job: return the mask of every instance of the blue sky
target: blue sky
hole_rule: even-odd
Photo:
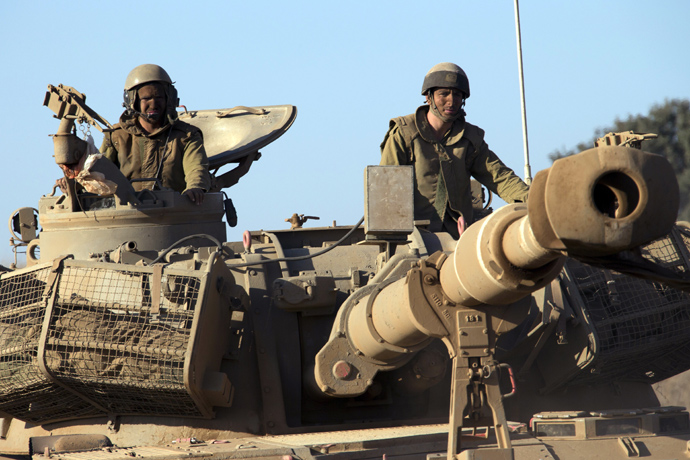
[[[485,129],[488,145],[522,177],[524,171],[514,10],[513,1],[351,1],[347,2],[215,1],[171,2],[4,2],[0,7],[3,104],[0,119],[5,177],[0,183],[0,214],[5,222],[16,208],[37,205],[39,197],[49,193],[60,172],[53,159],[51,137],[60,124],[42,103],[47,85],[64,83],[86,94],[88,105],[114,124],[122,112],[122,90],[127,73],[142,62],[163,65],[175,82],[182,102],[189,110],[286,104],[298,106],[297,121],[283,137],[262,150],[263,156],[237,186],[226,190],[238,209],[239,225],[228,231],[228,240],[240,240],[242,230],[289,228],[283,220],[295,213],[319,216],[321,220],[306,225],[353,225],[363,214],[363,172],[366,165],[379,163],[379,148],[390,118],[410,113],[424,101],[419,94],[424,74],[436,63],[448,61],[461,65],[469,76],[472,94],[466,105],[469,121]],[[690,97],[690,61],[688,57],[690,0],[653,1],[629,0],[553,2],[522,0],[520,10],[530,152],[532,175],[551,164],[547,155],[557,149],[571,148],[617,118],[643,113],[667,99]],[[12,258],[9,246],[0,245],[0,263],[9,264]],[[102,137],[93,130],[98,146]]]

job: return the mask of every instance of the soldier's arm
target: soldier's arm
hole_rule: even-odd
[[[189,189],[201,189],[205,191],[209,190],[210,184],[209,164],[203,144],[203,140],[200,132],[195,132],[184,146],[183,161],[183,166],[186,186],[185,191]]]
[[[393,126],[388,131],[381,145],[381,156],[380,165],[406,165],[410,164],[411,153],[397,127]]]
[[[192,134],[190,139],[185,145],[183,155],[183,166],[185,177],[185,189],[181,194],[186,196],[193,202],[199,205],[203,202],[205,192],[209,190],[210,185],[209,162],[203,145],[203,141],[201,133],[197,131]]]
[[[470,172],[476,179],[487,187],[505,201],[509,203],[520,202],[526,202],[529,192],[529,188],[521,178],[515,174],[513,170],[506,166],[494,152],[489,149],[487,144],[482,140],[480,145],[476,148],[472,159]]]
[[[120,168],[120,165],[118,159],[118,153],[113,144],[111,134],[106,132],[103,139],[102,145],[99,151],[105,158],[107,158]]]

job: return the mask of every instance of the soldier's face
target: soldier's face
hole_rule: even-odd
[[[434,102],[440,113],[446,116],[455,116],[462,107],[464,99],[463,93],[457,89],[449,88],[439,88],[434,90],[432,96],[434,98]]]
[[[152,84],[141,87],[137,92],[140,106],[140,112],[145,119],[150,123],[160,123],[163,119],[165,113],[166,101],[165,91],[160,84]]]

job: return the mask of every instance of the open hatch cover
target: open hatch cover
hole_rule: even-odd
[[[264,147],[278,138],[291,126],[296,116],[296,107],[291,105],[280,105],[261,107],[248,107],[240,106],[229,109],[188,111],[178,113],[179,119],[199,128],[203,132],[204,145],[209,161],[210,168],[218,168],[228,163],[238,162],[245,156]]]

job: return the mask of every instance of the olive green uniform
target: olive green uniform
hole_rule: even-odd
[[[198,188],[208,191],[210,184],[208,161],[203,144],[201,131],[197,128],[178,120],[171,125],[167,124],[149,135],[136,122],[136,115],[129,116],[123,115],[113,131],[106,134],[101,149],[102,154],[116,164],[128,179],[151,178],[160,178],[163,187],[182,192],[188,189]],[[133,187],[137,190],[152,188],[154,182],[134,182]]]
[[[390,121],[389,129],[381,146],[381,165],[413,165],[415,170],[414,215],[415,220],[431,220],[430,231],[445,230],[457,237],[457,220],[461,214],[469,225],[473,220],[471,189],[471,176],[509,203],[526,201],[529,190],[528,186],[489,149],[484,139],[484,131],[461,118],[455,121],[451,128],[441,141],[437,141],[427,118],[429,106],[425,105],[418,108],[414,114],[396,118]]]

